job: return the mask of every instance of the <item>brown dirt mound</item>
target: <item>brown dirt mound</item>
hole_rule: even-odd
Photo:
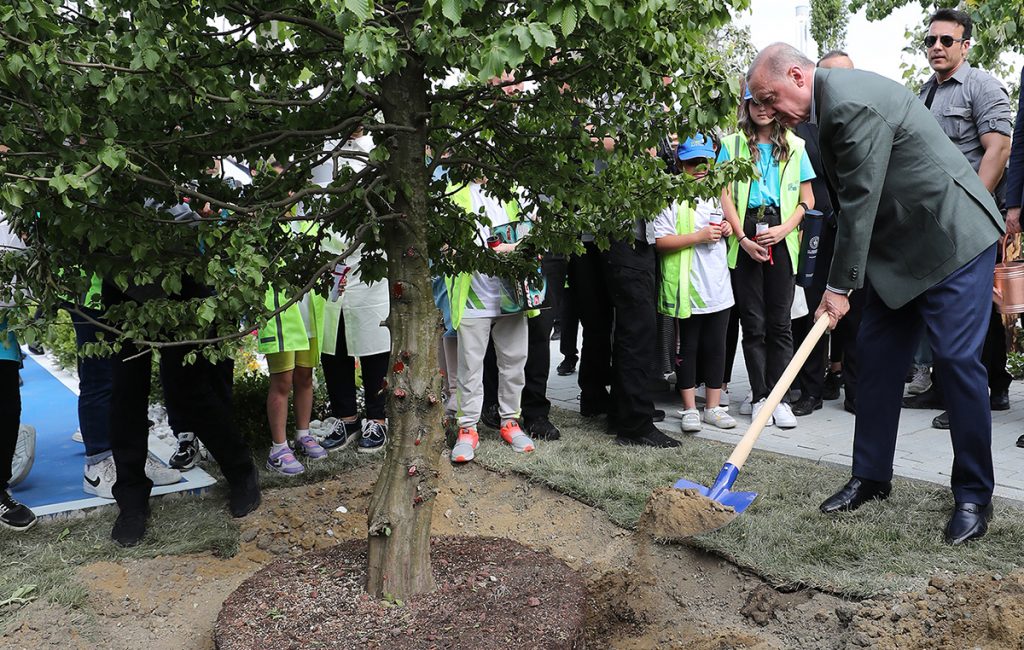
[[[416,649],[449,648],[499,649],[522,648],[576,648],[581,643],[586,601],[584,580],[561,560],[506,539],[479,537],[457,537],[433,539],[431,555],[438,590],[403,602],[377,600],[365,594],[366,541],[350,541],[330,549],[276,561],[246,580],[225,602],[215,625],[215,643],[220,650],[284,649],[314,647]]]
[[[847,639],[849,648],[863,647],[881,650],[909,649],[918,650],[957,650],[965,648],[1024,650],[1024,571],[1016,570],[1008,576],[989,574],[952,577],[934,576],[924,591],[906,593],[888,601],[868,601],[860,604],[850,618]]]
[[[654,490],[648,500],[639,522],[640,531],[660,540],[675,540],[687,538],[719,528],[731,522],[736,516],[734,509],[720,504],[702,495],[696,489],[686,489],[682,490],[670,487],[661,487]]]

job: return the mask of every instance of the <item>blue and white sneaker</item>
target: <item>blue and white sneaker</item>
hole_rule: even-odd
[[[349,423],[339,418],[328,435],[324,437],[320,444],[324,449],[340,449],[346,447],[352,442],[360,437],[360,433],[362,426],[362,421],[358,419]]]
[[[384,449],[387,441],[387,423],[381,424],[372,419],[366,419],[363,426],[362,434],[357,451],[360,453],[375,453]]]

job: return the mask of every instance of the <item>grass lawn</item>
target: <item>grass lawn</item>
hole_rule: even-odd
[[[996,502],[996,514],[986,537],[961,549],[944,545],[940,536],[953,504],[948,487],[898,478],[889,501],[868,504],[855,512],[828,518],[817,511],[818,505],[849,478],[849,469],[755,450],[737,479],[736,488],[760,493],[754,504],[727,527],[692,539],[691,543],[753,571],[781,589],[808,586],[855,598],[922,586],[929,575],[943,570],[955,572],[1008,571],[1020,564],[1024,542],[1024,509],[1010,502]],[[619,447],[603,432],[604,420],[588,421],[575,413],[555,409],[551,419],[562,430],[562,441],[542,443],[532,455],[516,454],[489,435],[477,452],[477,461],[493,469],[513,471],[605,511],[613,522],[627,528],[634,528],[651,489],[685,478],[709,485],[732,450],[728,444],[688,437],[676,451]]]

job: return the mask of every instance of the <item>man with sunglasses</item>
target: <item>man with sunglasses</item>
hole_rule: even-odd
[[[950,393],[958,397],[949,404],[954,458],[950,480],[955,504],[943,536],[948,544],[957,545],[985,535],[992,514],[991,501],[994,484],[991,444],[991,416],[981,351],[989,321],[996,243],[1003,230],[1003,220],[991,195],[962,153],[949,140],[924,105],[899,83],[859,70],[819,69],[794,47],[779,42],[761,50],[747,74],[750,91],[780,122],[791,127],[805,120],[818,125],[822,164],[836,190],[840,209],[834,254],[826,290],[815,316],[828,313],[833,327],[849,312],[849,293],[864,289],[866,302],[858,338],[859,377],[851,479],[819,507],[826,514],[855,509],[870,501],[890,496],[904,375],[920,333],[926,329],[934,348],[936,370]]]
[[[940,9],[930,17],[928,34],[924,39],[926,54],[934,73],[922,87],[919,96],[935,117],[944,132],[965,156],[987,189],[997,197],[997,203],[1001,203],[1003,173],[1010,153],[1011,109],[1007,92],[1001,83],[991,75],[971,66],[966,59],[972,32],[972,20],[966,13],[952,9]],[[987,368],[991,410],[1005,410],[1009,408],[1008,390],[1012,379],[1005,369],[1006,363],[1005,331],[999,314],[993,305],[982,357]],[[943,408],[941,381],[933,381],[932,388],[919,395],[906,398],[903,406],[915,408]],[[933,427],[941,429],[949,429],[948,411],[933,419]]]

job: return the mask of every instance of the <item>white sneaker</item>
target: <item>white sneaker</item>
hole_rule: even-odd
[[[752,420],[756,419],[759,413],[765,405],[766,398],[763,398],[757,402],[752,404],[751,409],[751,416]],[[774,422],[774,417],[769,417],[764,427],[773,426]]]
[[[71,438],[73,442],[81,443],[85,443],[82,434],[81,429],[77,429],[73,434]]]
[[[97,463],[85,465],[83,481],[83,491],[105,499],[113,499],[112,488],[116,480],[116,470],[113,457],[109,456]]]
[[[87,493],[92,494],[101,498],[112,499],[112,488],[117,479],[116,467],[112,455],[94,464],[85,466],[83,481],[83,490]],[[181,480],[181,473],[177,470],[168,468],[151,456],[146,458],[145,469],[146,476],[152,481],[155,486],[174,484]]]
[[[11,487],[17,485],[27,477],[34,463],[36,444],[36,430],[32,425],[20,424],[11,469],[11,477],[8,483]]]
[[[180,482],[182,476],[180,471],[166,466],[151,455],[146,459],[145,470],[146,476],[153,482],[154,486],[172,485]]]
[[[700,414],[696,408],[679,411],[681,419],[681,431],[684,433],[691,433],[701,431],[702,427]]]
[[[730,429],[735,427],[737,423],[733,417],[728,413],[725,407],[719,406],[720,407],[705,408],[703,414],[703,421],[711,425],[721,429]]]
[[[752,415],[752,393],[749,391],[740,406],[739,411],[740,415]]]
[[[703,383],[695,388],[695,398],[696,402],[701,403],[706,403],[706,388]]]
[[[773,417],[776,426],[780,428],[789,429],[797,427],[797,420],[788,403],[782,402],[776,408],[773,413]]]
[[[727,390],[723,389],[720,394],[719,406],[726,407],[730,406],[730,401],[729,394]]]

